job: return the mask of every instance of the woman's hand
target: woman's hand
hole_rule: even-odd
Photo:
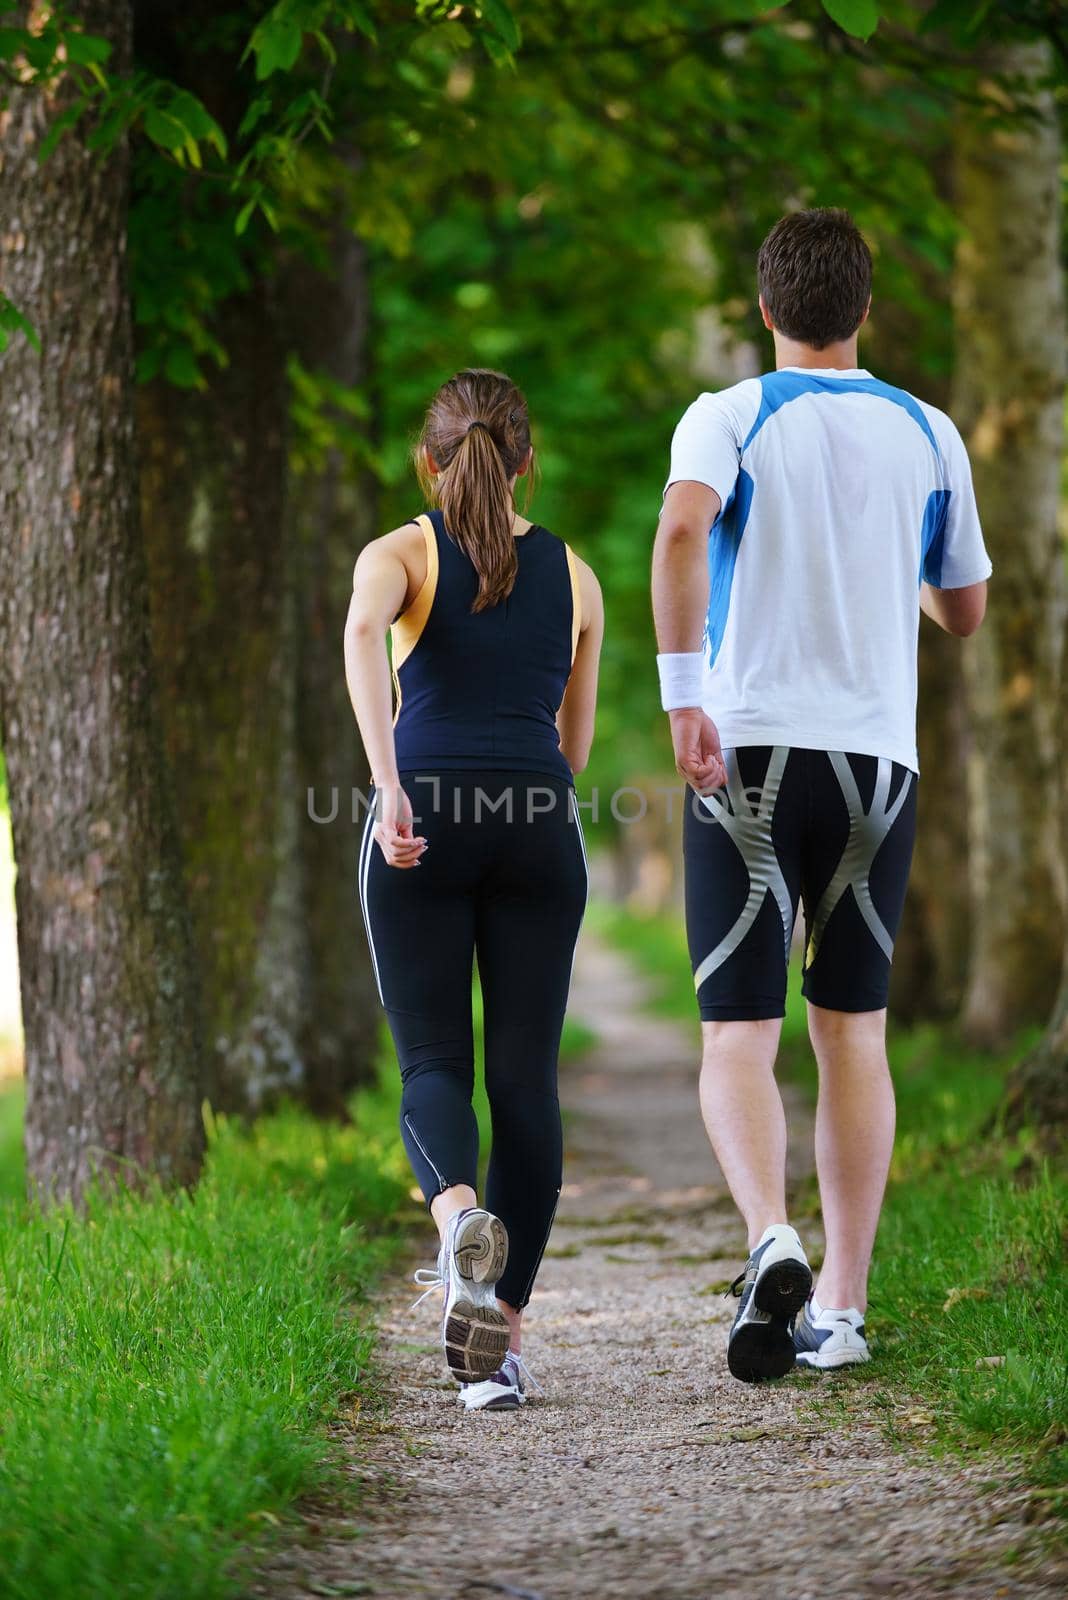
[[[408,868],[417,866],[426,848],[427,840],[422,836],[413,836],[413,815],[410,800],[398,781],[376,787],[375,809],[376,817],[373,835],[387,863],[393,867]]]

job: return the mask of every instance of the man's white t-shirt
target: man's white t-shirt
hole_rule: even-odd
[[[722,508],[709,536],[710,601],[703,643],[706,665],[703,704],[725,747],[776,744],[886,756],[919,772],[916,741],[917,647],[920,583],[950,590],[989,578],[992,568],[982,537],[966,450],[956,427],[942,411],[872,377],[868,371],[787,367],[696,399],[673,434],[669,483],[692,479],[716,490]]]

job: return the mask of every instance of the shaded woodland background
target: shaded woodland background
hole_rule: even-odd
[[[407,452],[431,392],[461,365],[504,366],[528,392],[541,474],[533,514],[570,540],[601,574],[609,617],[597,748],[579,791],[672,781],[670,746],[657,698],[647,572],[672,426],[693,396],[773,364],[755,307],[754,252],[775,217],[804,203],[849,206],[876,251],[875,303],[860,362],[950,411],[966,434],[994,571],[986,626],[964,644],[921,626],[920,840],[891,999],[900,1024],[934,1020],[1005,1059],[1005,1117],[1058,1142],[1068,1121],[1068,804],[1063,437],[1066,381],[1062,185],[1068,38],[1061,6],[1041,0],[755,4],[413,3],[80,4],[10,11],[0,32],[4,450],[0,456],[0,731],[15,861],[29,1182],[40,1196],[80,1196],[94,1167],[191,1183],[204,1154],[202,1103],[253,1115],[288,1094],[333,1117],[371,1068],[380,1024],[354,885],[358,831],[346,799],[367,777],[342,676],[341,633],[357,549],[419,508]],[[623,827],[604,808],[591,832],[619,896],[654,909],[677,897],[676,842],[659,812]]]

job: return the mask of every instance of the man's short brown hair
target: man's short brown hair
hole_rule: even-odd
[[[757,266],[759,290],[775,328],[788,339],[819,349],[850,337],[860,327],[871,296],[872,262],[869,248],[849,213],[842,209],[816,208],[789,214],[777,222],[760,246]]]

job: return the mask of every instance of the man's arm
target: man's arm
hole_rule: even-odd
[[[987,580],[957,589],[938,589],[925,582],[920,587],[920,608],[943,630],[955,636],[966,637],[976,632],[984,618],[987,598]]]
[[[707,485],[691,480],[673,482],[667,490],[654,545],[652,569],[652,603],[659,652],[673,654],[698,652],[701,648],[705,618],[709,602],[708,533],[720,512],[720,496]],[[669,711],[677,769],[700,794],[723,787],[726,780],[718,731],[698,704]]]

